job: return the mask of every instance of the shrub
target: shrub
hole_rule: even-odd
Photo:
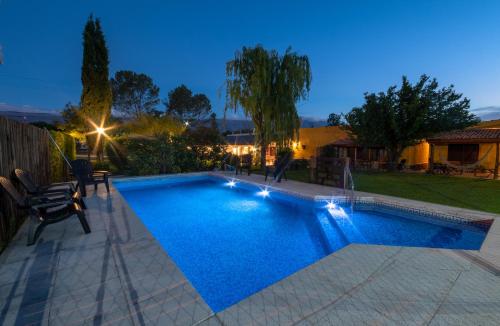
[[[121,173],[126,173],[128,164],[127,155],[127,151],[125,146],[123,146],[123,139],[116,139],[112,142],[107,142],[105,146],[105,152],[111,165],[111,170]]]
[[[62,181],[68,178],[69,172],[68,166],[61,154],[54,144],[50,141],[50,178],[53,182],[57,182]],[[73,137],[62,132],[55,131],[51,130],[53,131],[49,131],[52,137],[60,149],[64,154],[68,160],[72,160],[76,158],[76,145]]]

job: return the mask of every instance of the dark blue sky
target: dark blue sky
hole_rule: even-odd
[[[399,82],[402,73],[414,80],[423,72],[435,77],[444,85],[452,83],[472,101],[472,108],[500,105],[500,1],[408,1],[234,1],[102,1],[76,0],[54,1],[0,0],[0,44],[3,48],[4,64],[0,66],[0,104],[59,110],[68,101],[78,103],[80,94],[81,32],[90,12],[101,19],[109,48],[111,73],[125,68],[150,75],[160,88],[163,99],[172,88],[183,82],[194,91],[206,93],[218,113],[222,112],[224,94],[222,88],[225,77],[225,62],[233,57],[235,51],[245,45],[252,46],[259,43],[282,52],[289,46],[310,58],[313,74],[313,82],[309,100],[299,104],[299,113],[304,116],[325,117],[331,112],[345,112],[362,103],[364,92],[385,90],[389,86]]]

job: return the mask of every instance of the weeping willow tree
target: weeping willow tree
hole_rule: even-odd
[[[261,168],[265,168],[266,160],[266,148],[270,142],[276,142],[280,147],[288,146],[290,142],[298,138],[298,131],[300,127],[300,122],[296,107],[297,102],[307,98],[312,78],[308,57],[299,55],[288,48],[284,55],[279,55],[277,51],[264,49],[260,44],[253,48],[243,47],[242,51],[237,51],[234,59],[226,63],[226,110],[236,110],[241,107],[245,115],[250,117],[254,123],[256,138],[256,144],[260,144],[260,154]]]

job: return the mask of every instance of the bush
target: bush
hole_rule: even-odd
[[[51,181],[55,182],[59,182],[67,179],[69,175],[69,168],[67,164],[59,151],[54,144],[50,141],[50,177]],[[62,132],[54,131],[49,131],[52,137],[58,146],[64,154],[68,160],[74,160],[76,157],[76,146],[74,138]]]
[[[202,171],[212,170],[216,167],[220,167],[224,152],[223,146],[219,145],[201,145],[191,143],[190,139],[184,135],[178,136],[169,136],[164,135],[153,137],[129,137],[114,141],[113,144],[109,144],[105,147],[108,158],[113,167],[122,173],[132,175],[147,175]]]
[[[111,165],[111,170],[121,173],[126,173],[127,168],[128,164],[126,147],[122,145],[124,140],[116,139],[112,142],[107,142],[105,146],[105,152]]]

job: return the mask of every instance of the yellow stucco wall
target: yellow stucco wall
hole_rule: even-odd
[[[481,160],[484,156],[484,160],[479,164],[482,166],[488,169],[494,169],[495,165],[496,149],[496,144],[480,144],[479,147],[479,152],[478,159]]]
[[[404,150],[401,156],[401,159],[406,159],[406,166],[424,165],[428,163],[429,155],[429,151],[430,145],[425,141],[420,143],[409,147]]]
[[[487,169],[494,169],[495,164],[496,152],[496,144],[492,143],[483,143],[479,145],[479,149],[478,160],[482,160],[479,165]],[[448,156],[448,145],[434,145],[434,162],[439,163],[446,163]]]
[[[347,138],[349,137],[346,131],[341,128],[337,126],[327,126],[329,127],[305,128],[300,128],[299,133],[299,142],[293,144],[294,154],[294,158],[299,159],[308,159],[312,157],[316,155],[317,148],[325,145],[330,144],[338,140]]]

